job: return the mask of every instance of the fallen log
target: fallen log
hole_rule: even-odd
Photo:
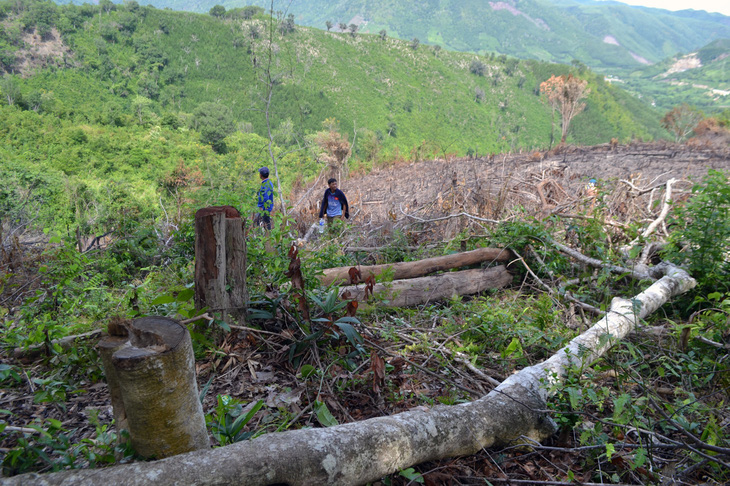
[[[472,295],[490,289],[503,288],[512,281],[512,276],[503,265],[495,267],[450,272],[428,277],[421,277],[404,280],[396,280],[386,283],[378,283],[373,286],[372,293],[377,301],[392,307],[405,307],[418,305],[441,300],[446,300],[459,295]],[[341,287],[340,295],[347,299],[354,299],[360,301],[366,301],[366,285]]]
[[[18,347],[13,350],[13,357],[17,359],[35,359],[42,355],[49,354],[51,349],[54,345],[58,345],[63,350],[67,350],[77,345],[77,340],[87,340],[98,337],[103,332],[100,328],[83,334],[68,336],[59,339],[53,340],[49,343],[42,343],[30,346],[26,348]]]
[[[435,272],[473,265],[485,262],[507,262],[514,258],[512,252],[506,249],[492,248],[480,248],[475,250],[449,255],[430,258],[412,262],[405,262],[357,267],[361,274],[360,281],[364,281],[371,275],[376,277],[386,271],[394,271],[393,280],[407,279],[424,276]],[[337,267],[324,270],[324,274],[320,279],[320,283],[325,286],[333,284],[351,284],[349,273],[350,267]]]
[[[141,462],[103,469],[66,471],[44,475],[35,473],[4,479],[1,484],[79,485],[114,484],[136,485],[214,484],[249,485],[287,484],[291,486],[306,485],[364,484],[422,462],[473,454],[485,448],[532,439],[542,441],[554,432],[555,424],[545,412],[549,392],[544,383],[559,384],[571,365],[589,365],[635,328],[639,322],[670,299],[694,287],[695,281],[685,272],[670,265],[661,265],[651,270],[656,276],[665,275],[645,291],[630,299],[615,298],[606,316],[546,361],[514,374],[481,399],[469,403],[418,410],[320,429],[306,429],[268,434],[251,441],[240,442],[213,450],[197,451],[154,462]]]

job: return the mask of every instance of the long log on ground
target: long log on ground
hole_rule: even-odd
[[[506,287],[512,280],[512,276],[503,265],[495,267],[449,272],[433,276],[394,281],[383,284],[375,284],[373,288],[373,295],[377,301],[391,307],[408,307],[437,301],[446,300],[461,295],[472,295],[486,290]],[[340,294],[344,298],[365,301],[366,285],[341,287]]]
[[[377,276],[386,271],[394,271],[393,280],[407,279],[424,276],[439,271],[443,271],[478,264],[484,262],[506,262],[515,258],[512,252],[506,249],[492,248],[480,248],[475,250],[449,255],[434,257],[412,262],[405,262],[357,267],[361,273],[361,281],[367,279],[369,275]],[[337,267],[324,270],[324,275],[319,279],[322,285],[329,285],[333,283],[342,284],[350,284],[349,267]]]
[[[673,297],[693,288],[695,282],[686,272],[671,266],[658,266],[652,270],[663,277],[633,299],[616,298],[606,316],[545,362],[525,369],[511,376],[483,398],[469,403],[414,411],[321,429],[306,429],[265,435],[256,439],[208,451],[197,451],[154,462],[141,462],[104,469],[67,471],[45,475],[27,474],[3,480],[1,484],[80,485],[150,485],[194,484],[199,485],[314,485],[364,484],[422,462],[473,454],[485,448],[522,441],[526,438],[542,441],[554,432],[555,424],[545,412],[549,394],[545,382],[560,383],[570,365],[590,365],[614,344],[636,328],[640,321]]]
[[[46,343],[42,343],[30,346],[27,348],[18,347],[13,350],[13,357],[17,359],[34,359],[49,352],[52,346],[57,345],[63,350],[67,350],[77,345],[77,340],[87,340],[98,337],[103,332],[100,328],[99,329],[82,334],[69,336],[50,341],[50,346]]]

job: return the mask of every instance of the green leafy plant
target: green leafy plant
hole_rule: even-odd
[[[218,395],[216,406],[212,413],[206,415],[206,422],[214,438],[218,441],[219,445],[223,446],[252,438],[258,435],[261,431],[252,430],[248,431],[243,430],[249,423],[257,412],[262,408],[264,404],[263,400],[250,403],[246,406],[238,400],[227,395]]]
[[[12,431],[23,435],[16,440],[17,445],[6,452],[2,461],[3,475],[10,476],[33,471],[55,471],[72,468],[93,468],[101,465],[115,463],[116,457],[129,458],[134,454],[127,441],[117,441],[117,434],[110,432],[107,425],[99,424],[97,413],[92,413],[89,420],[96,426],[96,437],[84,439],[77,443],[72,442],[74,432],[64,429],[61,421],[54,419],[39,420],[25,427],[26,431]]]
[[[674,228],[669,239],[670,244],[664,254],[665,258],[677,264],[686,265],[688,271],[697,281],[698,285],[694,292],[699,294],[717,291],[726,292],[730,290],[730,219],[730,182],[726,173],[710,170],[702,183],[693,186],[691,199],[683,206],[676,209],[673,220]]]

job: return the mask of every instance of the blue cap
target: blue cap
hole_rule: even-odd
[[[267,176],[269,175],[269,168],[265,166],[264,166],[259,169],[259,173],[262,175]]]
[[[589,182],[593,184],[597,183],[596,182],[596,179],[590,179]]]

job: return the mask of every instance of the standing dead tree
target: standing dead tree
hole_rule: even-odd
[[[325,161],[328,165],[330,176],[342,180],[347,174],[347,161],[351,153],[351,145],[347,139],[347,136],[339,133],[337,129],[337,121],[333,119],[328,119],[323,122],[327,131],[318,132],[315,139],[315,143],[324,151],[320,158]]]
[[[559,111],[561,115],[561,126],[562,132],[561,139],[561,143],[565,143],[569,126],[572,119],[585,108],[585,103],[580,102],[590,91],[587,87],[587,81],[577,78],[572,75],[552,76],[546,81],[540,84],[540,93],[546,96],[548,102],[553,109]]]
[[[469,403],[414,410],[395,415],[319,429],[305,429],[266,435],[257,439],[207,451],[197,451],[154,462],[128,464],[108,469],[65,471],[46,475],[32,474],[17,476],[3,481],[6,485],[27,484],[115,484],[140,485],[194,484],[203,485],[226,484],[267,485],[275,484],[304,485],[364,484],[413,465],[437,459],[473,454],[487,447],[545,439],[555,431],[555,424],[545,412],[549,393],[549,384],[559,384],[571,366],[591,364],[617,342],[635,329],[642,320],[672,298],[694,287],[695,281],[685,272],[670,265],[663,264],[651,269],[651,274],[660,279],[644,291],[630,299],[614,298],[609,312],[591,328],[543,363],[526,368],[510,377],[484,397]]]

